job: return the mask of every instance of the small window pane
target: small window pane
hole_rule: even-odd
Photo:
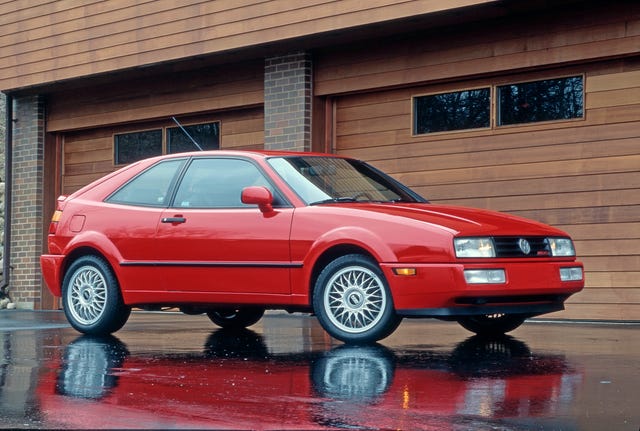
[[[498,125],[506,125],[579,118],[583,117],[583,80],[581,76],[565,78],[552,79],[501,86],[497,87],[499,106]]]
[[[177,173],[185,159],[179,159],[158,163],[137,176],[118,190],[107,199],[107,202],[135,205],[148,206],[166,206],[166,202],[170,186]]]
[[[490,87],[481,89],[469,90],[416,97],[414,101],[414,134],[420,134],[467,129],[486,128],[490,127]]]
[[[186,131],[203,150],[213,150],[219,148],[219,122],[202,124],[183,126]],[[178,127],[167,128],[167,149],[168,153],[175,153],[193,151],[198,151],[198,148],[182,129]]]
[[[115,164],[127,164],[150,157],[156,156],[162,154],[162,129],[152,130],[115,135]]]

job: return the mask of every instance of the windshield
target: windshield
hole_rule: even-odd
[[[333,202],[426,202],[423,198],[400,183],[383,173],[361,161],[331,157],[313,156],[272,157],[267,161],[274,169],[305,202],[310,205]]]

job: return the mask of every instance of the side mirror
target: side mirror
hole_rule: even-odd
[[[259,206],[260,211],[264,213],[268,213],[273,211],[273,197],[270,191],[266,187],[256,186],[250,186],[243,189],[241,195],[241,199],[242,203],[247,204],[255,204]]]

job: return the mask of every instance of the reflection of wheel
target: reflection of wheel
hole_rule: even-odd
[[[107,395],[109,391],[117,385],[118,376],[113,375],[113,369],[121,367],[124,360],[128,355],[128,351],[125,345],[113,336],[98,337],[94,336],[81,336],[66,347],[64,354],[64,365],[58,377],[56,388],[58,393],[67,396],[89,399],[99,399]]]
[[[265,309],[257,308],[239,308],[237,309],[220,309],[207,312],[207,315],[213,323],[223,328],[234,329],[239,329],[248,327],[258,322],[264,314]]]
[[[393,381],[395,364],[393,353],[380,345],[372,346],[343,346],[328,352],[314,363],[312,367],[312,381],[314,388],[321,396],[332,400],[369,403],[374,401],[386,392]]]
[[[395,314],[392,299],[383,274],[377,265],[370,259],[364,256],[356,254],[349,254],[336,259],[327,265],[320,274],[314,287],[313,304],[314,311],[323,327],[331,336],[348,343],[368,343],[377,341],[390,335],[399,325],[401,318]]]
[[[519,315],[495,314],[488,315],[466,316],[458,319],[459,324],[466,329],[479,335],[488,336],[500,335],[511,331],[519,327],[524,321],[526,317]]]
[[[529,367],[536,362],[532,360],[532,354],[528,346],[523,342],[508,335],[498,335],[492,337],[475,335],[458,344],[451,354],[450,359],[451,369],[459,375],[466,376],[500,376],[527,373]]]
[[[65,314],[71,325],[77,330],[83,333],[95,335],[105,335],[119,330],[126,322],[130,314],[130,307],[126,306],[123,302],[118,282],[110,267],[103,258],[91,255],[87,255],[79,258],[71,264],[65,274],[62,285],[62,298]]]
[[[243,328],[237,329],[223,329],[216,330],[209,335],[205,345],[205,355],[209,358],[248,358],[252,359],[263,360],[267,358],[269,354],[268,350],[262,336],[248,329]]]

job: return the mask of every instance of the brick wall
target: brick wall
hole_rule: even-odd
[[[39,309],[42,283],[39,262],[39,257],[43,249],[43,193],[44,125],[44,102],[40,95],[14,98],[14,110],[13,153],[12,158],[13,164],[11,262],[13,268],[10,280],[10,294],[18,308],[31,309]]]
[[[4,93],[0,93],[0,231],[0,262],[3,257],[4,235],[4,221],[5,201],[4,203],[5,180],[4,163],[5,157],[4,153],[5,143],[5,127],[6,115],[5,111],[6,103],[6,97]],[[2,269],[0,264],[0,276],[2,271]]]
[[[311,151],[311,117],[312,95],[312,62],[310,54],[303,52],[298,52],[282,56],[269,58],[265,60],[264,89],[265,149],[274,150]]]

